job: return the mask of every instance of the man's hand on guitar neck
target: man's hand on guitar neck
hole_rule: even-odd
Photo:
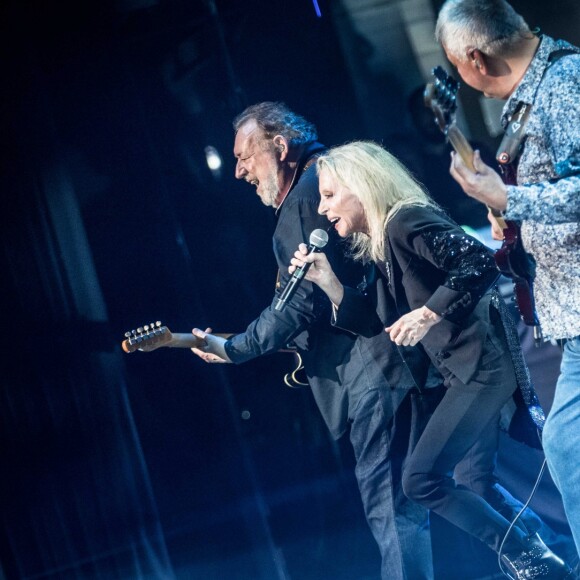
[[[230,363],[232,362],[227,355],[225,348],[226,339],[222,337],[211,334],[212,329],[208,327],[205,331],[195,328],[191,331],[193,335],[205,341],[206,345],[199,348],[191,348],[191,351],[207,363]]]
[[[507,189],[500,176],[495,170],[483,162],[480,155],[480,151],[476,150],[473,155],[473,164],[476,171],[475,173],[467,167],[459,155],[454,152],[450,153],[452,158],[450,169],[450,173],[454,179],[458,182],[466,194],[483,203],[489,207],[503,212],[507,206]]]

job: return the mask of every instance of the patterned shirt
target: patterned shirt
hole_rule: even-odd
[[[539,47],[522,80],[505,105],[502,117],[503,126],[507,126],[520,101],[532,105],[525,130],[525,137],[517,171],[517,186],[507,186],[508,202],[505,217],[512,220],[522,220],[521,236],[524,247],[536,259],[535,299],[544,337],[553,339],[570,338],[580,335],[580,49],[543,35]],[[575,51],[549,63],[549,55],[562,49]]]

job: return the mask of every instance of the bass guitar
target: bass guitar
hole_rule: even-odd
[[[503,232],[504,238],[502,245],[494,254],[495,261],[499,271],[513,281],[515,301],[523,322],[527,325],[533,327],[534,339],[537,345],[541,340],[541,329],[536,311],[533,290],[533,282],[535,275],[535,263],[532,257],[524,250],[521,240],[519,225],[513,221],[504,219],[500,211],[488,207],[489,213]],[[442,67],[433,68],[434,81],[427,84],[424,95],[425,105],[433,111],[437,125],[466,166],[474,172],[473,159],[473,149],[456,124],[455,117],[457,106],[457,94],[460,86],[458,81],[446,73]]]
[[[201,348],[207,345],[206,341],[190,333],[172,333],[168,327],[157,321],[127,332],[121,346],[124,352],[131,353],[138,351],[145,352],[151,352],[163,347],[176,348]],[[297,388],[308,386],[306,378],[301,375],[304,368],[300,354],[294,349],[288,348],[278,351],[294,354],[296,367],[292,371],[285,374],[283,379],[285,384],[291,388]],[[234,333],[214,333],[214,335],[226,339],[234,335]]]

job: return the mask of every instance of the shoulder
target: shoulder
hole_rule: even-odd
[[[320,202],[319,183],[315,165],[312,165],[305,170],[301,175],[297,176],[297,180],[296,184],[290,193],[290,196],[298,198],[315,200],[318,204]]]
[[[574,46],[565,41],[553,41],[547,45],[550,50],[550,52],[547,58],[548,63],[541,84],[543,90],[551,86],[555,93],[563,92],[569,87],[578,91],[578,78],[580,74],[580,48]]]
[[[299,176],[296,183],[293,187],[280,207],[280,212],[279,217],[281,218],[286,214],[297,213],[318,214],[318,209],[320,202],[320,197],[318,185],[318,178],[315,167],[311,166]],[[323,221],[327,221],[323,216],[319,216]]]
[[[552,64],[546,72],[544,86],[550,84],[561,87],[562,83],[569,86],[578,87],[578,78],[580,74],[580,53],[572,53],[561,57]]]
[[[318,213],[320,198],[317,185],[318,181],[314,173],[315,187],[310,182],[313,180],[309,177],[308,182],[303,182],[305,175],[301,178],[299,183],[292,189],[280,207],[278,215],[278,224],[276,228],[276,234],[280,237],[288,237],[292,239],[296,232],[300,230],[303,241],[307,241],[312,230],[317,229],[328,229],[329,223],[326,217]]]
[[[452,223],[437,206],[421,205],[409,205],[403,207],[394,214],[389,220],[387,226],[390,236],[398,236],[415,231],[419,231],[426,227],[441,224],[451,225]]]
[[[580,114],[580,58],[580,54],[570,54],[559,59],[549,68],[539,88],[537,100],[538,114],[555,121],[546,125],[545,130],[563,129],[563,125],[560,121],[563,117],[568,118],[569,124],[566,128],[566,132],[574,132],[577,128],[576,120]]]
[[[320,200],[319,187],[319,181],[316,166],[316,159],[327,150],[325,146],[318,142],[312,142],[305,145],[296,169],[297,172],[294,177],[294,183],[289,195],[295,198],[315,200],[318,204]]]

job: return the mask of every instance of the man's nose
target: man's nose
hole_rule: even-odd
[[[247,173],[247,171],[243,164],[241,160],[238,160],[236,164],[235,171],[235,178],[238,179],[242,179]]]

